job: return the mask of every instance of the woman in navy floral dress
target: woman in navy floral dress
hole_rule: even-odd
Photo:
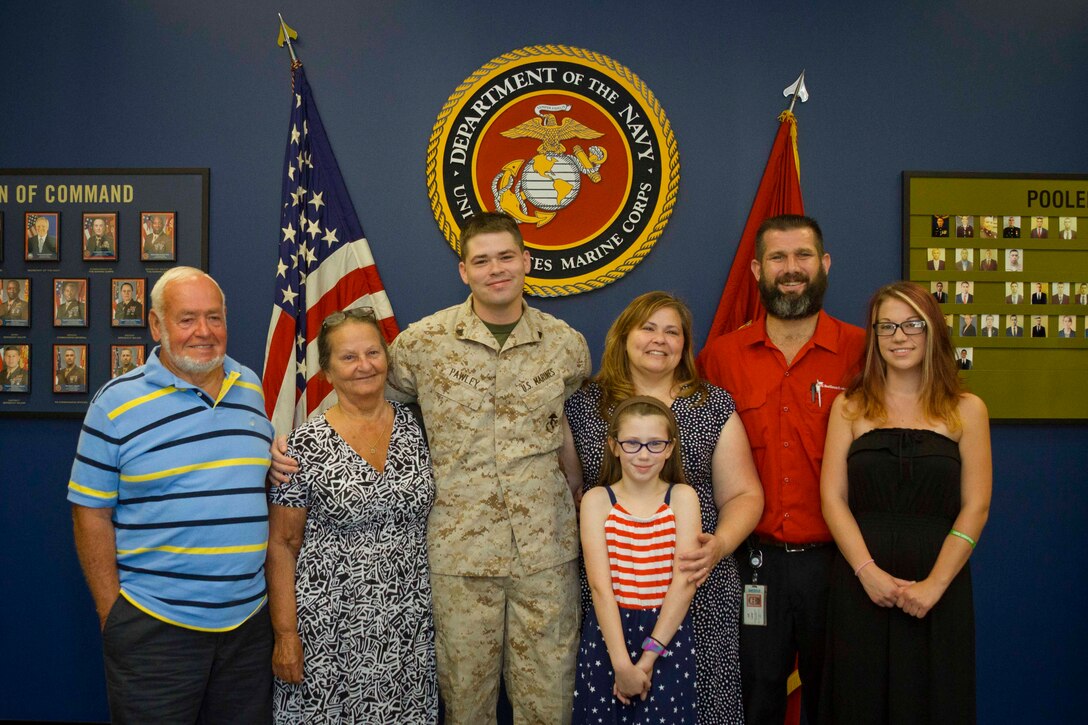
[[[732,553],[754,528],[762,511],[762,491],[742,423],[727,392],[701,380],[695,371],[691,313],[681,300],[665,292],[648,292],[632,301],[608,331],[601,368],[595,378],[566,402],[566,419],[570,437],[564,449],[564,469],[573,484],[586,491],[598,483],[609,418],[617,403],[636,395],[653,395],[670,407],[679,425],[681,454],[686,481],[698,494],[703,522],[696,552],[678,552],[684,570],[698,586],[692,606],[697,668],[698,722],[702,725],[725,725],[743,722],[739,659],[740,581]],[[583,578],[583,611],[590,607],[589,593]]]

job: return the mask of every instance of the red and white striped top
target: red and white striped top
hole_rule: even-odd
[[[618,607],[632,609],[660,608],[671,581],[676,539],[675,517],[667,498],[650,518],[644,519],[632,516],[613,497],[613,505],[605,523],[605,534],[609,557],[612,586]]]

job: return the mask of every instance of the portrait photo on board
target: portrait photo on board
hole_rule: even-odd
[[[88,327],[87,300],[88,278],[54,278],[53,283],[54,320],[54,327]]]
[[[145,280],[141,278],[112,278],[111,283],[111,306],[112,310],[111,323],[113,327],[143,327],[145,323]]]
[[[175,239],[177,218],[175,212],[141,212],[140,216],[141,250],[141,260],[164,260],[171,261],[176,259]]]
[[[145,349],[144,345],[111,345],[111,378],[118,377],[132,371],[144,363]]]
[[[88,261],[110,261],[117,260],[118,254],[117,213],[83,213],[83,260]]]
[[[0,392],[24,393],[29,392],[30,380],[30,344],[8,344],[3,346],[3,369],[0,373]]]
[[[28,327],[30,323],[30,278],[1,278],[0,283],[0,326],[11,327]]]
[[[87,354],[88,346],[84,344],[64,344],[62,345],[53,345],[54,384],[53,391],[57,393],[87,393]]]
[[[25,217],[25,236],[24,259],[28,261],[56,261],[60,260],[59,231],[59,212],[26,212]]]

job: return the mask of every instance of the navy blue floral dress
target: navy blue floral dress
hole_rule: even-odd
[[[698,725],[741,725],[744,721],[741,691],[739,648],[739,625],[741,598],[741,585],[734,556],[723,558],[696,592],[691,608],[695,639],[697,670]],[[679,427],[682,461],[687,483],[694,488],[699,498],[703,532],[713,532],[717,527],[718,513],[713,494],[712,457],[723,427],[736,410],[733,399],[724,389],[707,384],[707,395],[695,400],[696,396],[676,399],[671,407]],[[608,423],[598,414],[602,390],[596,383],[589,383],[568,399],[565,409],[582,469],[585,490],[598,483]],[[583,569],[582,580],[582,603],[585,616],[593,608]]]

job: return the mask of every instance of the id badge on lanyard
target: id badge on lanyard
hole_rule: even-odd
[[[752,626],[766,626],[766,604],[767,590],[766,585],[758,585],[758,574],[763,562],[762,550],[749,546],[749,563],[753,572],[752,583],[743,586],[742,609],[742,624]]]

